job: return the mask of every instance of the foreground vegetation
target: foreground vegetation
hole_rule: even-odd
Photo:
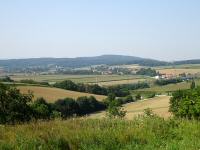
[[[65,119],[74,115],[80,116],[97,111],[103,110],[106,108],[106,104],[102,102],[96,100],[96,98],[92,96],[88,97],[80,97],[76,99],[77,100],[71,98],[59,99],[53,103],[49,103],[43,98],[38,98],[37,100],[33,101],[33,94],[30,93],[26,94],[21,94],[19,90],[13,87],[3,84],[0,83],[0,124],[12,124],[28,122],[33,119],[43,119],[48,120],[54,118],[61,117]]]
[[[196,150],[200,148],[200,122],[193,120],[181,120],[173,119],[165,120],[161,118],[154,116],[145,116],[129,121],[118,119],[110,120],[98,120],[76,119],[72,119],[64,121],[55,120],[55,121],[31,123],[29,124],[10,126],[0,126],[0,149],[21,149],[38,150],[36,149],[49,150],[76,150],[80,149],[85,150],[119,150],[117,149],[126,150],[157,150],[155,149],[164,150],[172,150],[176,149],[183,150]]]

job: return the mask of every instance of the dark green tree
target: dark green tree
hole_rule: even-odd
[[[32,101],[33,95],[29,93],[30,94],[21,94],[19,90],[15,88],[10,88],[12,87],[2,84],[0,84],[0,123],[5,124],[5,123],[9,123],[13,124],[15,123],[29,121],[31,118],[31,108],[28,104]]]
[[[55,102],[54,106],[56,111],[60,112],[63,119],[64,118],[70,117],[78,113],[79,107],[75,100],[71,98],[64,98],[66,99],[61,99]]]
[[[175,115],[173,116],[184,118],[193,119],[191,118],[200,119],[200,88],[194,88],[196,89],[184,90],[180,91],[182,90],[177,91],[172,94],[172,98],[170,100],[170,112],[171,112]]]
[[[141,100],[142,98],[142,96],[138,93],[135,97],[136,100]]]
[[[33,113],[33,117],[36,119],[50,119],[51,113],[51,108],[50,104],[48,104],[44,98],[38,98],[31,106]]]
[[[125,117],[126,113],[127,112],[123,110],[120,103],[119,102],[116,98],[114,94],[109,94],[109,95],[106,101],[107,105],[107,114],[109,118],[121,118]]]

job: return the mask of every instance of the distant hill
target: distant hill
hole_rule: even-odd
[[[192,60],[186,60],[180,61],[176,61],[172,64],[177,65],[190,64],[200,64],[200,59],[194,59]]]
[[[20,59],[16,59],[0,60],[0,67],[3,67],[8,69],[12,69],[32,67],[45,67],[56,66],[72,68],[87,67],[85,66],[99,65],[103,64],[108,65],[114,65],[137,64],[143,66],[150,66],[148,67],[157,66],[175,65],[188,64],[200,64],[200,59],[192,60],[176,61],[171,63],[169,62],[161,61],[152,59],[148,59],[144,58],[131,56],[117,55],[101,55],[103,56],[87,57],[67,58],[38,58]]]
[[[57,66],[73,68],[83,67],[87,66],[104,64],[109,65],[114,65],[133,64],[138,64],[144,66],[156,66],[165,65],[169,64],[167,62],[150,59],[143,58],[130,56],[114,55],[103,55],[101,56],[91,57],[87,57],[67,58],[40,58],[20,59],[14,59],[4,60],[0,60],[0,67],[11,68],[21,68],[32,67],[36,67],[41,66],[39,67]]]

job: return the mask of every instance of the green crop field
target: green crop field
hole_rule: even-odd
[[[40,82],[47,82],[52,83],[59,82],[65,80],[72,80],[73,82],[80,83],[88,83],[92,84],[97,83],[101,85],[112,85],[121,84],[134,83],[139,81],[143,81],[149,78],[146,78],[148,77],[133,75],[28,75],[30,76],[22,75],[18,75],[11,76],[12,79],[16,81],[24,80],[25,79],[29,79]]]
[[[191,82],[183,82],[175,84],[170,84],[162,86],[153,85],[153,83],[150,88],[136,90],[142,92],[148,92],[146,91],[150,92],[154,92],[163,93],[173,91],[188,89],[190,88]],[[196,86],[200,86],[200,81],[199,79],[195,79]]]

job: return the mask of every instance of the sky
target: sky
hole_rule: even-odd
[[[191,59],[200,59],[200,0],[0,0],[0,59],[17,58],[55,57],[75,57],[94,56],[106,54],[115,54],[136,56],[170,61],[174,60]]]

